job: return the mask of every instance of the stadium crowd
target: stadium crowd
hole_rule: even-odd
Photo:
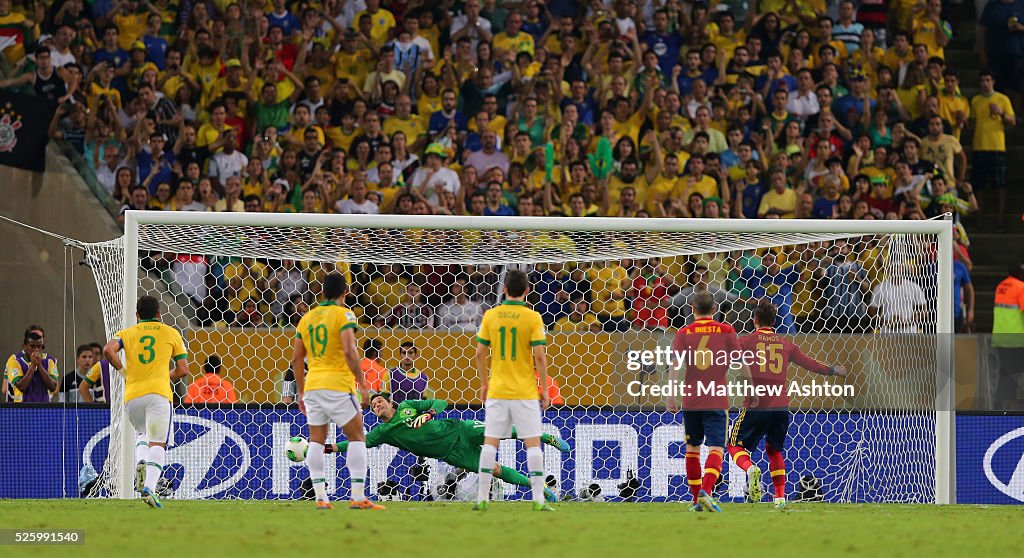
[[[697,218],[923,219],[949,212],[959,219],[978,210],[982,192],[995,190],[1004,224],[1005,128],[1015,125],[1020,96],[1019,0],[990,0],[979,13],[981,60],[992,64],[993,72],[981,71],[980,94],[969,100],[962,94],[956,70],[945,63],[945,49],[954,34],[941,1],[763,0],[709,5],[703,1],[74,0],[23,4],[0,0],[0,26],[11,30],[2,61],[6,74],[0,86],[33,92],[60,104],[50,129],[53,137],[69,141],[93,170],[94,176],[126,210],[693,217]],[[532,272],[538,308],[551,328],[590,331],[667,326],[686,316],[673,299],[704,284],[731,302],[779,297],[780,322],[790,332],[819,326],[855,331],[917,328],[917,305],[924,306],[921,287],[893,286],[876,277],[873,246],[813,246],[788,252],[712,255],[678,262],[638,261],[593,266],[543,267]],[[170,270],[198,308],[197,322],[243,326],[294,325],[312,301],[301,294],[334,266],[286,262],[223,262],[178,254],[156,263]],[[358,287],[352,301],[367,325],[473,331],[483,304],[497,291],[497,270],[485,267],[428,266],[423,269],[342,265]],[[880,312],[878,302],[895,292],[921,303]],[[960,225],[956,254],[965,278],[970,267],[967,236]],[[973,294],[958,305],[958,325],[962,330],[973,320]],[[974,152],[969,182],[965,146]]]

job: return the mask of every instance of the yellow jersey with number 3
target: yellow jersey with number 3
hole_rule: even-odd
[[[322,389],[351,393],[355,393],[355,377],[346,362],[341,336],[344,329],[358,330],[357,318],[354,312],[333,302],[324,302],[304,314],[297,327],[296,336],[301,339],[306,350],[308,363],[304,389],[308,391]]]
[[[546,344],[546,333],[541,314],[525,306],[523,302],[507,300],[500,305],[485,312],[476,340],[491,348],[491,370],[487,399],[528,400],[539,400],[538,382],[534,372],[533,346]]]
[[[187,358],[187,351],[181,334],[174,328],[155,320],[141,320],[138,324],[117,332],[114,338],[119,340],[124,352],[125,402],[149,394],[160,394],[169,400],[173,397],[169,372],[173,362]]]

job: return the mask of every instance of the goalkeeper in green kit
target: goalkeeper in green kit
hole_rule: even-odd
[[[442,400],[406,400],[395,407],[386,391],[372,395],[370,402],[371,411],[382,421],[366,434],[366,447],[371,448],[384,444],[393,446],[421,457],[437,459],[456,467],[472,472],[477,470],[484,437],[484,423],[479,421],[454,419],[435,419],[436,414],[446,409],[449,403]],[[527,477],[514,469],[495,464],[494,476],[510,484],[529,487],[530,483]],[[541,437],[542,443],[555,447],[565,454],[569,451],[569,446],[563,439],[544,433]],[[347,451],[348,441],[326,445],[325,453],[343,452]],[[554,493],[545,488],[545,496],[550,501],[556,501]]]

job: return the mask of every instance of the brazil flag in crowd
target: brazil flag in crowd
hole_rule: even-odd
[[[36,171],[44,171],[49,128],[56,106],[48,100],[34,96],[0,91],[0,164]]]

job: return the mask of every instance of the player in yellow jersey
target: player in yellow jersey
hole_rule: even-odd
[[[173,327],[160,322],[160,303],[155,297],[143,296],[138,301],[136,307],[137,324],[119,331],[105,346],[103,352],[110,365],[125,376],[125,402],[129,419],[136,432],[136,488],[142,495],[143,501],[153,508],[163,508],[156,494],[156,485],[166,462],[166,444],[172,415],[171,408],[172,387],[171,381],[188,375],[187,351],[181,334]],[[125,358],[123,362],[118,353],[123,349]]]
[[[504,285],[505,300],[500,305],[485,312],[477,338],[476,363],[481,382],[480,398],[485,405],[485,430],[479,465],[478,498],[474,510],[486,510],[500,438],[509,438],[514,425],[519,439],[523,439],[527,448],[527,459],[534,511],[552,511],[544,498],[544,486],[543,455],[540,447],[541,425],[541,410],[551,405],[547,390],[538,390],[538,385],[547,385],[546,331],[540,314],[525,306],[525,298],[529,291],[529,279],[523,271],[509,270]],[[491,361],[488,369],[488,356]]]
[[[356,346],[355,332],[358,328],[356,313],[341,305],[349,287],[341,273],[329,273],[324,280],[324,301],[304,315],[299,322],[293,344],[292,365],[296,384],[299,409],[306,416],[309,427],[309,445],[306,462],[313,485],[317,509],[334,509],[327,495],[324,471],[324,454],[328,423],[332,421],[340,426],[348,442],[347,461],[351,487],[350,509],[385,509],[365,498],[365,482],[367,471],[367,457],[364,428],[359,400],[365,405],[369,400],[369,394],[360,364],[361,359]],[[357,389],[361,400],[355,399]],[[307,358],[309,371],[307,376],[306,367]]]

